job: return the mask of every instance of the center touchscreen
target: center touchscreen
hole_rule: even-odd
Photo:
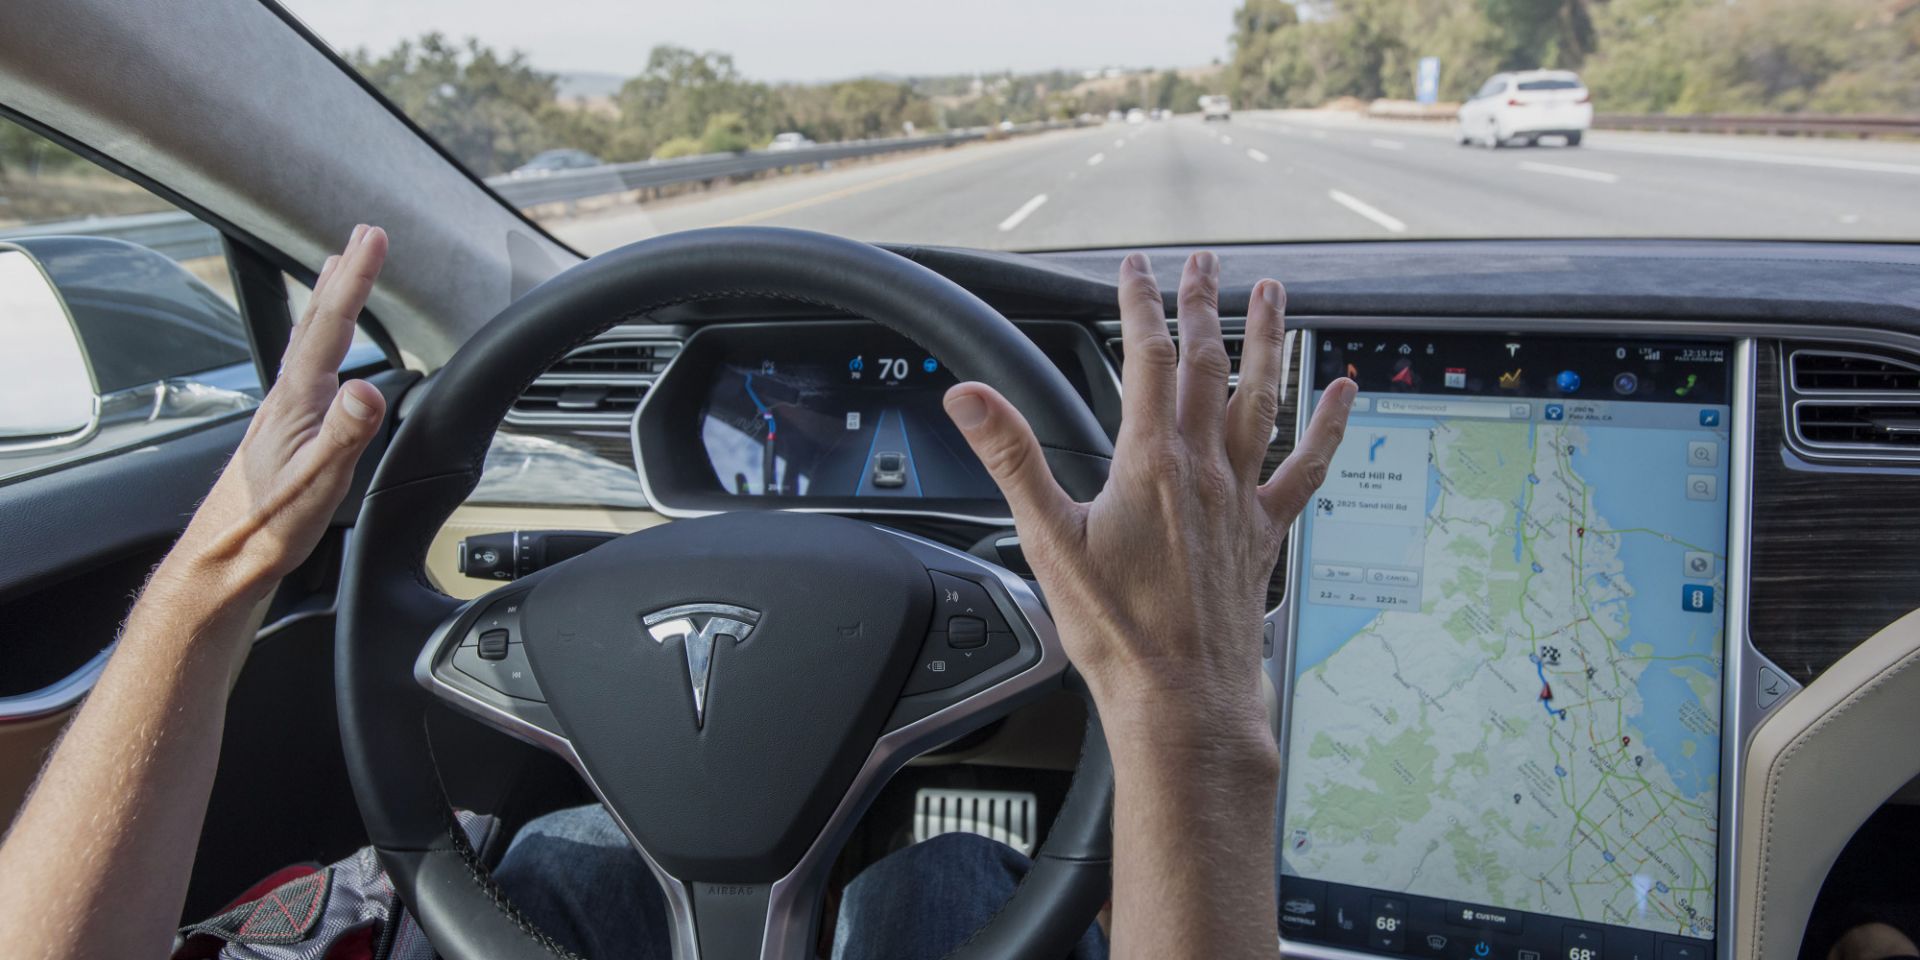
[[[1318,331],[1307,362],[1316,388],[1347,375],[1360,385],[1346,437],[1303,521],[1293,580],[1293,635],[1281,835],[1279,924],[1283,938],[1380,954],[1502,960],[1703,960],[1714,952],[1719,832],[1722,680],[1728,555],[1731,346],[1721,342],[1367,333]]]

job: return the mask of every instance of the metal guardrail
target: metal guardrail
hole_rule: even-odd
[[[775,170],[815,167],[836,161],[903,152],[944,148],[988,139],[996,134],[1026,134],[1068,126],[1061,122],[1033,122],[998,131],[978,127],[929,135],[820,144],[784,150],[759,150],[604,165],[535,176],[506,175],[487,178],[486,183],[505,200],[523,209],[617,194],[642,189],[744,177]],[[110,237],[138,243],[180,262],[222,254],[220,233],[187,212],[170,212],[96,218],[0,229],[0,237],[79,235]]]
[[[505,176],[489,178],[487,183],[505,199],[521,208],[578,200],[639,189],[746,176],[779,169],[811,167],[836,161],[901,152],[942,148],[987,139],[991,133],[984,127],[931,135],[821,144],[785,150],[760,150],[614,164],[535,176]],[[1030,123],[1017,126],[1010,133],[1030,133],[1053,128],[1058,124]]]
[[[1865,137],[1888,136],[1920,136],[1920,116],[1876,115],[1762,114],[1643,115],[1602,113],[1594,115],[1593,126],[1599,129],[1788,135],[1832,135]]]

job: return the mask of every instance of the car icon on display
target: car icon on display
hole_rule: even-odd
[[[882,451],[875,456],[872,474],[872,482],[875,487],[886,488],[899,488],[906,484],[906,463],[904,454],[893,451]]]

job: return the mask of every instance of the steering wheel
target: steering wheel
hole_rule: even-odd
[[[337,709],[352,786],[370,837],[401,898],[446,960],[548,957],[567,954],[512,908],[456,825],[440,785],[424,721],[437,702],[553,752],[572,764],[618,822],[666,890],[678,960],[813,957],[825,878],[841,846],[884,783],[914,755],[968,733],[1061,686],[1079,690],[1045,606],[1029,584],[1001,568],[924,539],[851,519],[807,513],[743,512],[677,521],[631,534],[469,603],[457,603],[430,585],[423,565],[429,542],[478,481],[491,438],[516,395],[564,353],[612,326],[675,304],[726,298],[779,299],[875,320],[916,341],[962,377],[995,385],[1032,422],[1053,471],[1071,495],[1088,500],[1103,485],[1112,447],[1097,420],[1057,369],[1004,317],[960,286],[892,252],[828,235],[772,228],[716,228],[649,239],[590,259],[532,290],[481,329],[440,373],[394,437],[363,503],[343,580],[336,646]],[[954,956],[1044,959],[1065,955],[1108,897],[1113,780],[1104,739],[1092,706],[1073,785],[1028,876],[1005,908]],[[956,664],[951,677],[928,676],[933,653]]]

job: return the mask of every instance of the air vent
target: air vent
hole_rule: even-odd
[[[1230,361],[1230,369],[1229,384],[1237,384],[1240,372],[1244,340],[1244,335],[1239,333],[1223,333],[1223,342]],[[1110,337],[1107,341],[1107,346],[1116,360],[1124,361],[1123,350],[1123,339],[1119,337]],[[1180,341],[1176,334],[1173,338],[1176,344]]]
[[[1795,391],[1802,394],[1873,392],[1877,393],[1897,393],[1920,392],[1920,366],[1888,357],[1851,352],[1799,349],[1790,354],[1791,382]]]
[[[1803,440],[1811,445],[1876,446],[1899,446],[1920,451],[1920,404],[1855,403],[1841,400],[1829,401],[1804,400],[1796,404],[1796,425]]]
[[[1798,452],[1815,459],[1920,461],[1920,357],[1888,350],[1841,345],[1790,345],[1786,347],[1785,377],[1792,443]]]
[[[570,352],[525,390],[506,416],[509,423],[524,425],[595,427],[627,424],[655,380],[681,348],[680,342],[668,340],[610,340],[589,343]]]

